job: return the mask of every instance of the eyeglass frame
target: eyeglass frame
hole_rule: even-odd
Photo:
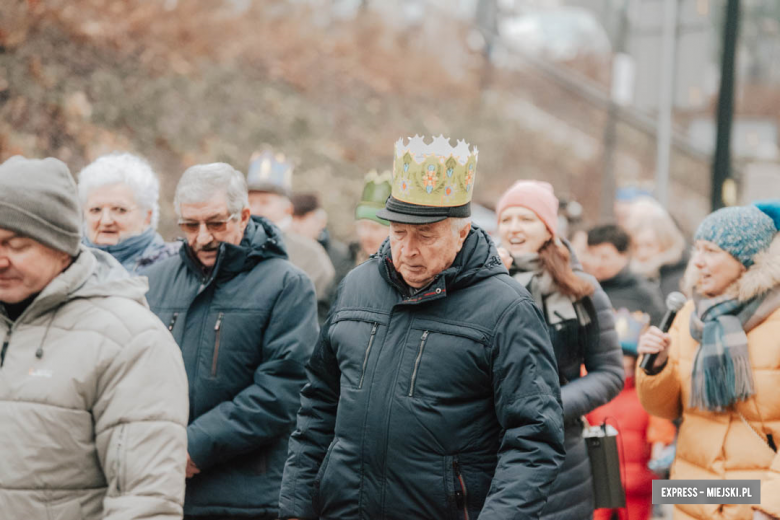
[[[186,234],[194,234],[199,232],[202,225],[205,225],[207,231],[212,234],[226,231],[227,225],[231,220],[236,220],[241,216],[241,212],[240,212],[229,215],[227,219],[219,221],[187,221],[180,219],[178,221],[179,228]],[[188,224],[192,225],[197,224],[197,228],[189,231],[183,227]],[[213,229],[213,226],[219,226],[219,229]]]

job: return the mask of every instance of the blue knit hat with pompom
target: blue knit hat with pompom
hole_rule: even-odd
[[[701,223],[694,237],[695,241],[702,240],[712,242],[725,251],[729,253],[746,267],[750,267],[754,261],[754,257],[759,253],[768,249],[780,227],[780,201],[766,201],[747,206],[740,206],[723,208],[712,213]]]

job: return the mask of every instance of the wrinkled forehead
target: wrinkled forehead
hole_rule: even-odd
[[[133,188],[122,182],[99,186],[91,189],[87,196],[87,204],[92,205],[114,204],[131,205],[136,202],[136,197]]]
[[[182,203],[180,206],[180,218],[187,220],[200,220],[205,221],[228,217],[229,213],[226,196],[224,192],[220,192],[214,194],[205,201],[190,203]]]

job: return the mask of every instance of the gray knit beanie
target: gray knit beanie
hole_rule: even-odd
[[[74,256],[78,255],[81,239],[81,215],[75,182],[66,165],[59,160],[52,158],[40,160],[27,159],[21,156],[13,156],[0,166],[0,228],[8,230],[33,239],[47,246]]]

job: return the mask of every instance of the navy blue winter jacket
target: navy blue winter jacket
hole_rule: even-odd
[[[454,262],[423,291],[413,296],[393,268],[387,240],[377,255],[347,274],[307,368],[309,381],[302,393],[302,407],[291,439],[280,499],[280,518],[367,519],[531,519],[539,516],[564,456],[562,411],[556,363],[543,317],[525,289],[509,276],[486,232],[474,226]]]
[[[206,277],[186,244],[178,255],[154,266],[148,273],[150,288],[147,298],[152,309],[169,328],[181,348],[189,381],[190,423],[188,427],[188,453],[202,473],[187,481],[184,515],[249,515],[276,518],[280,485],[289,435],[293,428],[299,404],[299,393],[305,382],[304,368],[317,338],[316,302],[313,285],[304,273],[289,263],[277,228],[264,218],[252,217],[240,245],[221,244],[213,271]]]

